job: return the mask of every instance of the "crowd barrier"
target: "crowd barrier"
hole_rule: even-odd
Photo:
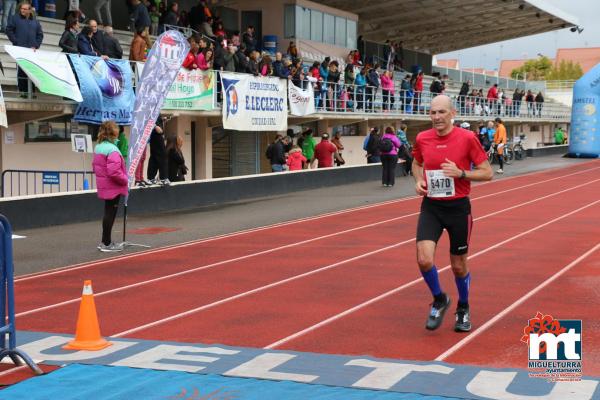
[[[95,174],[91,171],[52,171],[30,170],[15,170],[11,169],[2,171],[1,180],[2,185],[0,191],[0,197],[7,197],[50,193],[74,191],[78,190],[95,189],[96,185]]]
[[[36,374],[40,375],[44,373],[32,360],[29,356],[22,351],[16,348],[15,308],[14,293],[14,272],[12,242],[12,229],[8,220],[5,216],[0,214],[0,234],[2,241],[0,248],[0,258],[1,268],[0,283],[2,292],[0,296],[0,334],[2,339],[2,343],[0,347],[0,362],[6,357],[10,358],[14,364],[19,365],[26,363]]]

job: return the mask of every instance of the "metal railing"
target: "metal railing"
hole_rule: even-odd
[[[95,189],[96,185],[95,174],[91,171],[51,171],[29,170],[4,170],[1,177],[2,186],[0,191],[1,197],[8,197],[38,194],[64,192],[75,191],[89,189]]]
[[[575,80],[555,80],[553,81],[546,81],[545,84],[546,90],[561,91],[568,91],[566,92],[572,91],[573,88],[576,82]]]
[[[394,81],[394,90],[384,90],[380,87],[362,86],[351,84],[324,82],[310,82],[306,80],[299,83],[305,90],[309,85],[313,85],[316,112],[332,114],[347,113],[364,113],[406,117],[413,115],[428,115],[431,101],[437,94],[428,91],[418,92],[400,89],[401,82]],[[511,92],[510,99],[496,100],[491,100],[481,97],[450,95],[457,112],[457,116],[467,119],[500,117],[504,118],[525,119],[546,119],[553,120],[570,118],[571,108],[559,103],[529,103],[524,100],[518,101],[513,101]],[[222,108],[222,101],[218,96],[214,96],[215,108]]]
[[[411,115],[428,114],[431,99],[437,95],[428,91],[418,92],[411,90],[401,90],[402,80],[394,79],[393,83],[394,87],[393,91],[385,91],[381,87],[363,86],[354,84],[332,83],[321,81],[317,83],[303,81],[301,86],[313,85],[315,92],[315,104],[318,112],[333,113],[360,112],[389,114],[406,116]],[[540,104],[523,101],[512,102],[512,91],[504,94],[511,99],[491,100],[481,97],[450,95],[454,102],[459,116],[466,117],[494,117],[498,116],[512,118],[569,119],[571,111],[569,107],[559,103],[549,102]],[[217,110],[222,108],[221,89],[219,79],[220,71],[213,71],[215,75],[215,83],[213,101],[213,107]],[[134,70],[133,76],[134,82],[134,87],[137,86],[135,68],[135,63],[132,63]],[[26,97],[32,98],[31,83]],[[339,81],[343,81],[342,73]]]

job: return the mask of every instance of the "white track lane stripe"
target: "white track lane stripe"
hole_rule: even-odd
[[[421,198],[418,196],[409,196],[401,199],[348,209],[312,217],[294,220],[266,226],[203,239],[163,247],[151,250],[138,252],[130,255],[107,258],[96,262],[77,264],[70,266],[58,268],[50,271],[34,273],[15,278],[15,283],[53,275],[96,266],[123,260],[142,256],[191,246],[221,239],[246,234],[293,224],[305,222],[356,211],[374,207],[382,206]],[[473,201],[537,185],[564,178],[589,172],[600,168],[596,167],[585,170],[517,187],[471,199]],[[521,177],[519,176],[502,179],[500,182]],[[544,172],[538,172],[539,175]]]
[[[210,308],[256,293],[309,276],[321,272],[361,259],[395,248],[414,241],[414,237],[405,241],[357,256],[334,263],[311,271],[294,276],[238,294],[180,313],[146,324],[115,334],[110,336],[117,337],[128,335],[167,322],[187,316],[206,309]],[[587,181],[584,185],[580,185],[567,190],[523,203],[498,211],[476,218],[475,221],[487,218],[513,209],[528,204],[547,198],[566,191],[575,189],[585,185],[590,185]],[[409,283],[409,285],[419,282],[421,279]],[[477,256],[488,250],[485,250],[476,254]],[[513,237],[504,242],[514,240]],[[496,248],[498,246],[493,246],[488,249]],[[450,267],[449,266],[440,271],[440,272]],[[540,226],[541,227],[546,225],[547,223]],[[521,234],[515,237],[520,237]]]
[[[436,358],[435,361],[443,361],[484,332],[501,319],[536,294],[575,266],[600,248],[600,243],[595,245],[595,246],[567,265],[562,269],[546,280],[533,290],[528,293],[496,315],[460,341]]]
[[[415,285],[423,281],[423,277],[414,280],[371,299],[362,303],[343,312],[335,315],[309,327],[268,345],[263,348],[268,349],[272,349],[305,335],[331,323],[366,307],[392,295],[396,294],[405,289]],[[538,226],[528,230],[480,251],[468,257],[469,260],[479,256],[502,246],[514,240],[540,229],[599,203],[600,199],[591,203]],[[452,265],[448,265],[438,271],[439,274],[450,269]]]
[[[358,230],[409,217],[418,215],[420,213],[412,213],[398,217],[342,231],[294,243],[231,259],[225,260],[210,264],[147,280],[95,293],[96,298],[97,297],[138,287],[176,277],[234,262],[292,247],[307,243]],[[488,217],[525,205],[572,190],[599,180],[597,179],[577,186],[516,205],[509,208],[500,210],[482,217],[477,218],[476,220]],[[78,302],[81,301],[79,297],[26,311],[15,314],[16,317],[20,317],[43,311]],[[517,189],[510,189],[482,196],[471,200],[477,200],[512,191]]]

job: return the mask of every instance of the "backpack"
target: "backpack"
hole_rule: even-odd
[[[387,153],[391,152],[393,150],[394,146],[392,141],[388,138],[383,138],[383,139],[379,141],[378,148],[380,152]]]
[[[368,154],[375,155],[379,155],[379,144],[380,140],[378,136],[376,135],[370,135],[370,139],[367,143],[366,149]]]

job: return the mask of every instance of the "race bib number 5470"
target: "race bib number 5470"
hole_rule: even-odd
[[[452,177],[448,177],[444,175],[443,170],[426,170],[426,174],[427,186],[428,191],[427,196],[431,198],[451,197],[455,195],[455,189],[454,180]]]

